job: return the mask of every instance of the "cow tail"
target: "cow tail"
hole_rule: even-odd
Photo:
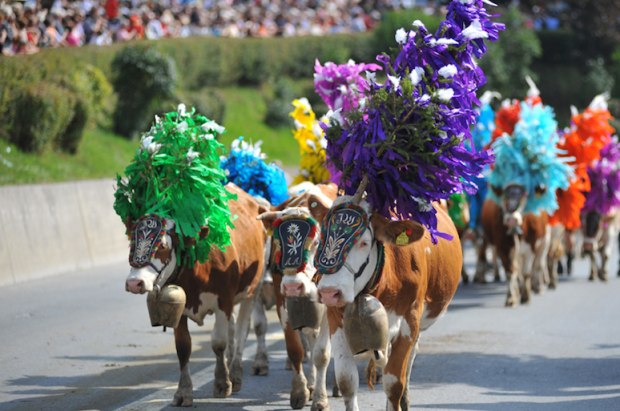
[[[374,390],[374,381],[375,383],[377,377],[376,370],[376,366],[375,362],[373,358],[370,358],[370,359],[366,368],[366,374],[367,384],[370,390]]]

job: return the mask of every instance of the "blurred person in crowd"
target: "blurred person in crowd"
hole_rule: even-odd
[[[44,36],[47,42],[46,47],[58,47],[61,43],[62,39],[62,35],[58,32],[54,23],[52,15],[44,20]]]
[[[130,21],[124,17],[120,19],[120,25],[119,29],[115,33],[115,42],[124,42],[132,40],[135,38],[135,32],[132,30]]]
[[[145,30],[145,37],[150,40],[155,40],[159,39],[164,38],[165,34],[164,29],[161,22],[159,17],[154,12],[150,11],[144,14]]]
[[[14,16],[13,12],[11,8],[3,5],[0,9],[0,55],[13,55],[13,42],[15,37],[16,29],[14,22]]]
[[[70,15],[72,16],[66,16],[64,20],[64,37],[62,43],[65,46],[71,47],[75,47],[83,45],[83,40],[82,31],[79,27],[80,22],[78,20],[76,16]]]
[[[143,39],[144,37],[144,27],[142,23],[142,21],[139,15],[134,13],[130,16],[129,20],[130,24],[130,29],[133,34],[133,38],[136,39]]]
[[[106,19],[113,25],[118,21],[119,15],[120,4],[119,0],[105,0],[104,4],[105,14]]]

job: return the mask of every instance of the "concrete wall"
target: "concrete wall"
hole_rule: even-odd
[[[98,180],[55,184],[8,186],[0,187],[0,286],[13,284],[56,274],[113,262],[118,262],[128,258],[128,241],[125,235],[125,228],[113,209],[114,180]]]

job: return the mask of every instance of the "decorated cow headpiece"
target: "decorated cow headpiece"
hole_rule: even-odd
[[[441,234],[437,230],[437,216],[431,202],[447,198],[455,192],[475,192],[477,187],[473,180],[492,159],[491,151],[469,151],[464,142],[471,139],[471,128],[477,116],[476,107],[480,104],[475,93],[486,79],[476,60],[486,53],[485,39],[496,40],[503,25],[491,21],[482,0],[464,1],[452,1],[448,6],[446,18],[435,33],[430,33],[421,21],[415,21],[411,30],[399,29],[395,36],[400,49],[394,59],[384,54],[378,58],[388,79],[382,84],[370,75],[364,101],[356,110],[333,113],[326,128],[327,154],[342,175],[339,185],[345,194],[351,195],[357,190],[363,179],[367,176],[366,199],[373,211],[389,219],[414,220],[422,224],[430,231],[433,241]]]
[[[600,159],[595,162],[588,170],[588,175],[591,182],[591,189],[586,195],[586,202],[583,209],[584,212],[595,211],[604,215],[615,209],[620,207],[620,142],[612,141],[603,148],[600,153]]]
[[[311,246],[317,239],[316,237],[318,225],[316,221],[309,214],[301,212],[294,214],[289,214],[277,219],[272,223],[273,237],[273,245],[271,265],[284,275],[293,274],[304,271],[309,261],[309,251]]]
[[[600,158],[602,148],[611,142],[614,129],[609,122],[612,118],[607,106],[608,95],[597,95],[583,113],[579,113],[575,107],[571,107],[572,112],[571,125],[561,136],[558,146],[562,156],[567,158],[569,165],[574,169],[574,175],[567,190],[559,190],[557,194],[559,208],[550,218],[550,224],[562,223],[566,229],[573,230],[581,226],[580,213],[586,201],[585,195],[591,188],[591,183],[588,171],[588,167]]]
[[[266,155],[261,152],[261,140],[253,144],[243,140],[242,136],[232,142],[230,154],[226,157],[222,157],[221,162],[221,166],[225,170],[228,180],[235,184],[248,193],[253,196],[263,198],[273,205],[278,205],[288,198],[287,184],[284,172],[280,167],[273,163],[269,164],[265,162]]]
[[[491,192],[491,198],[501,204],[497,194],[510,185],[523,187],[527,196],[524,212],[538,213],[544,211],[551,213],[558,208],[556,193],[556,189],[564,189],[568,187],[572,172],[565,158],[560,157],[557,146],[558,140],[557,125],[552,108],[539,103],[533,104],[525,100],[520,106],[520,117],[511,135],[504,134],[495,141],[492,146],[496,157],[495,165],[489,178],[490,185],[496,189]]]
[[[174,222],[174,235],[179,238],[176,245],[177,259],[184,265],[192,267],[195,261],[205,262],[213,245],[222,248],[230,244],[229,228],[233,228],[228,201],[235,197],[224,188],[225,175],[220,166],[220,157],[223,147],[216,139],[225,131],[223,127],[192,110],[187,112],[184,104],[180,104],[177,111],[167,113],[161,117],[156,117],[152,127],[141,137],[141,144],[134,158],[125,170],[125,178],[117,177],[114,208],[134,237],[133,241],[142,248],[132,256],[132,263],[141,264],[142,259],[156,252],[158,239],[151,236],[167,223]]]

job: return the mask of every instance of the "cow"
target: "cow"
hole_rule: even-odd
[[[175,250],[179,239],[174,230],[175,221],[168,219],[161,221],[165,228],[158,239],[161,243],[148,262],[140,267],[132,267],[126,281],[126,290],[135,294],[142,294],[161,287],[165,284],[175,284],[185,291],[186,303],[178,325],[174,329],[175,344],[180,368],[180,377],[177,390],[173,397],[172,406],[191,406],[193,402],[193,390],[189,367],[191,351],[191,338],[188,328],[188,318],[202,326],[206,315],[215,314],[215,322],[211,338],[212,346],[216,359],[214,390],[214,397],[222,398],[241,388],[242,370],[242,353],[249,327],[250,316],[256,292],[259,287],[264,264],[264,249],[266,234],[263,226],[256,217],[265,210],[248,194],[233,184],[227,184],[228,191],[236,195],[238,199],[229,201],[231,214],[237,217],[234,221],[235,228],[231,230],[231,244],[224,252],[215,246],[211,251],[206,262],[187,267],[180,265]],[[234,320],[233,309],[238,303],[239,308],[236,320],[235,341],[229,341],[229,327]],[[227,348],[232,351],[232,361],[229,369],[225,355]],[[131,235],[141,229],[140,222],[128,228]],[[137,242],[132,242],[132,255],[136,246]]]
[[[369,203],[361,197],[362,185],[355,196],[341,196],[335,200],[323,223],[321,243],[314,262],[321,275],[318,285],[320,299],[327,307],[327,315],[337,383],[348,411],[358,410],[357,395],[359,380],[355,361],[370,356],[383,368],[383,385],[389,410],[409,410],[409,382],[412,365],[417,351],[420,332],[426,329],[446,310],[454,295],[459,284],[462,265],[462,252],[456,229],[446,210],[438,205],[434,206],[437,213],[438,230],[453,237],[451,241],[441,238],[434,244],[429,232],[420,224],[414,221],[391,221],[371,211]],[[389,330],[385,346],[364,353],[352,351],[345,329],[350,327],[344,322],[346,309],[363,296],[366,301],[372,295],[387,312]],[[348,238],[337,237],[339,232],[347,232]]]
[[[523,213],[527,199],[527,192],[522,185],[510,184],[504,188],[492,187],[496,197],[500,199],[500,205],[488,197],[483,205],[482,216],[483,231],[488,244],[492,246],[500,260],[505,271],[508,284],[508,291],[506,301],[506,306],[515,306],[519,303],[529,303],[531,296],[531,291],[540,292],[548,275],[547,268],[547,257],[551,235],[548,223],[548,216],[545,212],[541,212],[537,215],[532,213]],[[482,257],[479,252],[478,259],[478,268],[482,265],[481,261]]]
[[[583,233],[582,256],[589,258],[591,264],[589,280],[593,281],[597,278],[602,281],[608,281],[608,260],[611,255],[613,242],[618,232],[618,210],[613,210],[606,214],[602,214],[598,211],[590,210],[583,214]],[[598,264],[595,254],[598,252],[600,256],[600,264]]]
[[[316,270],[313,263],[320,233],[318,226],[337,194],[337,187],[333,184],[310,185],[306,184],[301,192],[269,212],[263,214],[258,217],[270,232],[290,229],[294,225],[298,226],[313,227],[313,231],[303,231],[296,247],[285,248],[281,243],[275,244],[281,236],[274,236],[271,245],[270,269],[273,279],[273,287],[278,315],[283,328],[287,352],[293,372],[290,397],[290,404],[293,409],[302,409],[312,396],[313,409],[321,409],[321,404],[327,404],[326,381],[326,371],[330,357],[326,319],[324,313],[317,313],[320,317],[317,324],[310,326],[304,326],[300,323],[290,321],[295,315],[299,316],[304,314],[291,311],[302,309],[290,299],[308,298],[308,300],[318,303],[318,295],[315,280]],[[302,342],[302,335],[307,339],[313,364],[307,378],[302,365],[306,351]],[[301,256],[305,254],[305,260],[284,261],[287,255]]]

